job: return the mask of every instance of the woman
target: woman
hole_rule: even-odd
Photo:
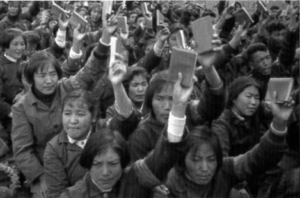
[[[34,197],[40,197],[40,188],[45,189],[43,163],[43,156],[46,143],[61,131],[61,111],[62,103],[67,93],[77,88],[87,89],[93,86],[97,79],[101,77],[105,72],[109,49],[109,43],[111,35],[115,31],[117,22],[114,18],[108,25],[105,20],[105,24],[104,32],[97,46],[94,50],[86,64],[77,74],[67,79],[65,78],[61,79],[62,73],[61,68],[56,59],[49,53],[45,51],[35,53],[31,57],[26,68],[25,73],[26,80],[32,85],[28,92],[12,107],[13,115],[13,123],[12,138],[14,151],[14,155],[17,165],[22,171],[31,187],[31,191],[34,193]],[[63,26],[65,31],[68,24],[66,21]]]
[[[187,197],[202,197],[217,198],[228,197],[233,186],[241,181],[251,179],[254,175],[259,175],[271,168],[279,162],[285,149],[284,138],[287,132],[287,123],[293,109],[293,100],[280,105],[276,103],[276,100],[274,96],[271,106],[272,113],[274,118],[269,130],[264,136],[259,144],[254,148],[245,154],[235,157],[227,157],[223,158],[222,151],[219,141],[219,139],[215,133],[214,129],[208,126],[199,126],[192,129],[190,134],[187,139],[187,152],[184,157],[179,160],[177,167],[172,169],[169,173],[166,185],[170,193],[168,197],[174,198],[178,197],[182,198]]]
[[[173,84],[168,81],[168,71],[164,71],[156,74],[150,82],[145,95],[144,107],[149,114],[141,121],[136,129],[129,139],[130,153],[132,162],[145,157],[154,147],[160,135],[160,132],[164,127],[168,119],[170,110],[172,106],[172,100]],[[190,127],[197,124],[203,124],[217,118],[222,112],[226,101],[223,83],[213,65],[217,59],[217,53],[211,53],[204,56],[200,55],[198,57],[198,61],[202,64],[204,73],[207,80],[205,84],[203,93],[201,96],[200,100],[191,101],[187,109],[187,126]]]
[[[88,170],[79,165],[80,156],[87,140],[93,131],[92,128],[95,115],[95,99],[90,92],[80,89],[79,90],[75,90],[69,93],[64,100],[62,112],[62,120],[63,130],[48,143],[44,155],[44,164],[45,178],[47,185],[47,198],[54,198],[59,197],[62,192],[68,187],[73,186],[77,181],[81,180]]]
[[[266,106],[262,101],[261,94],[262,96],[262,89],[256,81],[250,77],[240,77],[231,84],[228,89],[228,100],[227,107],[219,119],[215,121],[213,126],[218,134],[220,139],[224,156],[236,156],[245,153],[257,144],[267,127],[271,118],[270,113]]]
[[[142,107],[147,87],[148,87],[149,77],[148,73],[142,68],[134,66],[130,67],[128,67],[126,74],[122,83],[127,94],[132,103],[134,109],[135,108],[139,113],[139,117],[143,116],[142,115]],[[106,118],[108,122],[114,116],[115,112],[115,105],[114,105],[109,108],[108,109],[106,113]]]
[[[89,19],[89,22],[91,26],[91,31],[93,32],[99,30],[102,26],[101,13],[102,15],[102,8],[101,4],[95,3],[90,6],[89,15],[90,15]]]
[[[101,197],[129,197],[133,198],[144,197],[150,197],[152,188],[160,184],[167,174],[170,169],[183,153],[186,141],[182,140],[183,136],[185,121],[185,111],[193,86],[186,88],[182,88],[180,84],[182,79],[181,75],[175,86],[173,105],[170,114],[169,124],[165,131],[163,131],[160,141],[152,154],[145,159],[136,162],[125,170],[130,160],[126,142],[118,132],[106,129],[93,133],[87,142],[80,159],[81,166],[90,170],[81,181],[77,182],[75,186],[68,188],[60,197],[65,198],[69,197],[76,198]],[[113,79],[117,81],[124,74],[122,65],[116,65]]]

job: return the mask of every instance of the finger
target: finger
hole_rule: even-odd
[[[211,44],[214,45],[218,46],[222,44],[221,40],[213,40],[212,39]]]
[[[277,92],[275,90],[272,95],[271,103],[272,102],[275,104],[277,100]]]

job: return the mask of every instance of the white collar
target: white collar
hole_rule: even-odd
[[[67,135],[68,139],[68,140],[71,144],[75,144],[74,143],[79,146],[79,147],[83,149],[86,144],[87,141],[91,133],[91,128],[87,136],[84,140],[79,140],[79,141],[74,139]]]
[[[245,119],[245,118],[241,116],[232,108],[232,111],[240,121],[244,121]]]
[[[13,58],[14,57],[9,56],[5,53],[4,52],[4,56],[9,60],[15,63],[17,63],[17,59]]]

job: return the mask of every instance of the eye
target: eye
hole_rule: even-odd
[[[64,115],[69,116],[67,115],[71,115],[71,112],[69,111],[64,111],[63,114]]]

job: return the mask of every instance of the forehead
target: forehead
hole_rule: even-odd
[[[41,66],[37,69],[36,73],[48,73],[46,72],[50,73],[54,71],[56,72],[56,71],[53,65],[51,64],[47,64],[43,66]]]
[[[258,51],[256,52],[252,55],[253,60],[254,59],[257,59],[262,58],[269,55],[269,52],[265,51]]]
[[[18,36],[14,38],[11,42],[24,42],[24,40],[22,36],[20,35],[18,35]]]
[[[8,4],[9,7],[18,7],[20,4],[20,2],[16,1],[10,1]]]
[[[167,84],[163,85],[162,89],[160,91],[156,91],[154,94],[154,96],[172,96],[173,94],[173,85],[170,83],[165,83]]]
[[[64,106],[64,110],[69,110],[73,109],[78,110],[89,110],[88,107],[88,106],[85,101],[81,98],[71,98],[66,101]]]
[[[111,148],[108,148],[106,151],[101,154],[96,155],[94,159],[94,162],[104,162],[109,161],[120,160],[120,158],[118,154]]]
[[[246,87],[243,91],[242,93],[246,94],[248,93],[257,94],[255,95],[259,94],[259,93],[258,89],[254,86],[248,86],[250,87]]]
[[[132,83],[145,82],[146,80],[146,79],[143,75],[139,74],[140,75],[135,75],[131,81],[130,83]]]
[[[215,156],[215,154],[212,147],[209,143],[205,142],[202,142],[201,144],[194,149],[190,150],[190,153],[189,151],[190,156],[200,157],[204,158],[206,157]]]

